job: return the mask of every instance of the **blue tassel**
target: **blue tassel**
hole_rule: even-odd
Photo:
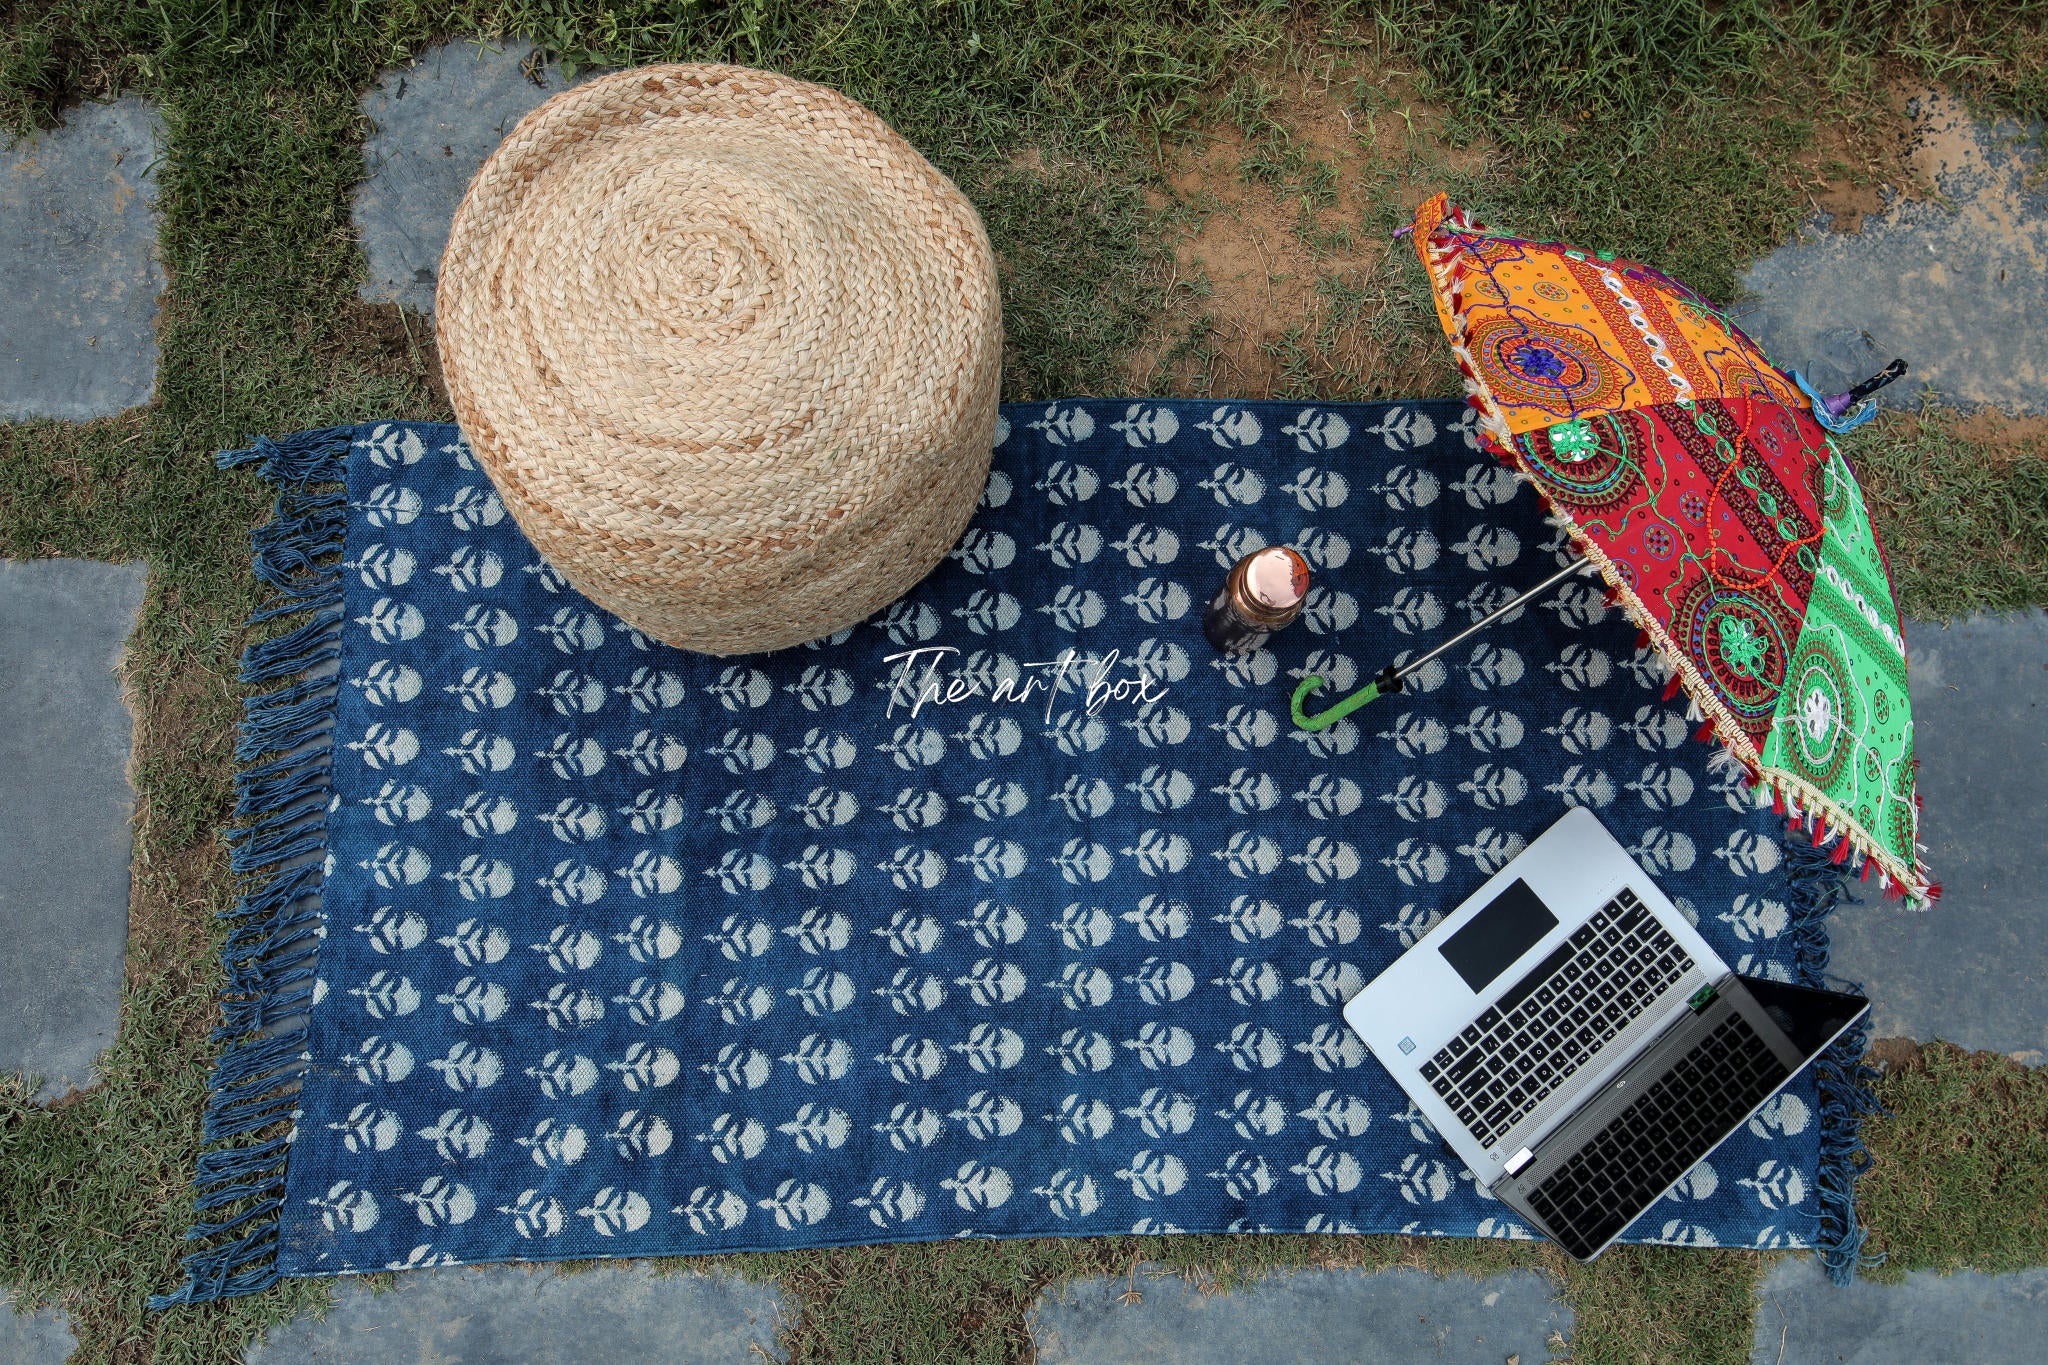
[[[1815,1076],[1820,1104],[1820,1141],[1815,1195],[1820,1209],[1816,1250],[1824,1270],[1837,1285],[1851,1283],[1858,1268],[1877,1263],[1861,1252],[1868,1231],[1860,1226],[1854,1202],[1854,1184],[1868,1168],[1869,1158],[1861,1133],[1862,1119],[1883,1112],[1868,1084],[1878,1073],[1860,1063],[1869,1042],[1867,1023],[1846,1034],[1815,1062]],[[1809,837],[1790,833],[1783,841],[1791,885],[1791,932],[1795,983],[1813,988],[1829,985],[1826,968],[1830,950],[1826,919],[1848,896],[1846,867],[1831,862],[1830,851],[1814,847]]]
[[[235,753],[238,760],[247,761],[271,752],[300,749],[311,743],[334,723],[336,707],[334,696],[328,695],[286,704],[273,704],[253,709],[243,723]]]
[[[199,1210],[206,1210],[228,1206],[249,1198],[270,1193],[277,1189],[278,1179],[243,1182],[201,1195],[194,1203]]]
[[[298,808],[280,812],[255,825],[240,826],[222,831],[221,839],[236,855],[266,842],[273,843],[288,838],[309,821],[325,821],[325,802],[314,801],[301,804]],[[279,860],[260,856],[257,861],[237,867],[231,860],[233,870],[255,872]]]
[[[312,699],[332,696],[335,684],[332,678],[317,678],[299,682],[246,699],[244,703],[245,718],[254,720],[279,709],[291,707]]]
[[[253,534],[253,568],[259,580],[295,598],[339,581],[339,566],[318,563],[324,557],[342,551],[348,510],[345,490],[301,496],[281,495],[275,505],[273,521]]]
[[[190,1241],[201,1240],[226,1233],[258,1219],[274,1220],[284,1207],[284,1200],[280,1197],[272,1196],[223,1221],[195,1223],[187,1233],[186,1240]]]
[[[1816,1195],[1821,1210],[1817,1254],[1829,1278],[1838,1285],[1851,1284],[1858,1269],[1881,1264],[1884,1258],[1863,1253],[1868,1231],[1859,1224],[1853,1186],[1870,1168],[1870,1157],[1860,1131],[1863,1118],[1885,1112],[1868,1085],[1879,1073],[1861,1063],[1868,1041],[1868,1025],[1860,1025],[1837,1042],[1815,1063],[1821,1101],[1821,1143]]]
[[[216,467],[223,470],[234,468],[267,458],[270,444],[266,438],[260,438],[257,446],[240,450],[219,452],[216,457]]]
[[[274,914],[303,897],[314,894],[325,871],[317,862],[281,871],[243,898],[225,917]]]
[[[237,968],[234,977],[246,979],[239,983],[253,988],[259,985],[271,990],[280,990],[311,978],[312,972],[305,966],[318,956],[318,941],[316,936],[306,935],[299,939],[305,946],[297,952],[272,956]],[[231,977],[231,985],[237,983]]]
[[[194,1184],[201,1187],[229,1180],[242,1180],[266,1171],[281,1175],[284,1157],[290,1150],[292,1139],[290,1135],[284,1135],[251,1146],[219,1150],[202,1153],[199,1159]]]
[[[217,1091],[263,1076],[290,1062],[296,1061],[304,1047],[304,1039],[294,1035],[283,1035],[242,1043],[228,1049],[217,1062],[213,1076],[213,1085]]]
[[[247,873],[286,859],[324,851],[326,823],[323,810],[315,817],[279,831],[268,831],[243,847],[233,851],[230,858],[231,871],[238,873]]]
[[[298,958],[312,958],[319,953],[319,936],[316,923],[298,923],[257,925],[261,935],[247,935],[237,942],[233,958],[233,972],[284,972],[296,966]],[[284,950],[298,950],[288,957]],[[310,922],[318,917],[306,917]]]
[[[325,751],[318,754],[293,754],[256,769],[245,769],[237,778],[238,798],[235,814],[243,817],[279,808],[310,795],[325,797],[331,756]]]
[[[345,476],[347,455],[358,430],[354,425],[309,430],[292,435],[272,444],[275,452],[272,464],[264,470],[265,477],[276,483],[285,484],[342,480]]]
[[[217,468],[228,469],[254,462],[263,463],[260,472],[265,479],[278,484],[339,480],[345,476],[346,458],[357,429],[353,426],[339,426],[302,432],[277,440],[261,436],[248,449],[220,453],[216,458]]]
[[[261,959],[239,965],[231,971],[223,990],[223,1010],[229,1010],[269,999],[271,995],[310,979],[311,971],[300,973],[303,962],[293,967],[280,967],[277,962]],[[304,960],[317,955],[317,945],[297,955]],[[237,1036],[248,1030],[236,1030],[226,1036]]]
[[[316,907],[304,907],[294,910],[288,908],[272,917],[236,927],[230,934],[223,954],[224,960],[231,961],[246,957],[265,957],[281,947],[316,934],[321,917]]]
[[[312,484],[344,484],[355,427],[336,427],[255,441],[249,448],[216,456],[222,470],[252,464],[279,489],[271,521],[251,535],[253,572],[277,597],[250,615],[250,627],[293,615],[307,618],[285,634],[247,646],[239,673],[243,683],[284,683],[245,702],[239,738],[236,817],[253,821],[226,834],[233,872],[252,876],[233,907],[221,916],[231,922],[221,956],[227,976],[217,1040],[230,1040],[213,1068],[194,1185],[197,1211],[248,1205],[223,1219],[194,1221],[187,1239],[215,1243],[185,1258],[186,1283],[148,1301],[152,1309],[258,1292],[277,1282],[278,1221],[292,1134],[224,1146],[295,1118],[304,1063],[304,1027],[264,1037],[257,1032],[309,1008],[322,918],[316,899],[321,885],[338,684],[332,676],[306,676],[340,656],[342,579],[335,557],[344,549],[348,512],[346,487],[312,488]]]
[[[223,1023],[212,1031],[211,1039],[218,1041],[233,1038],[302,1012],[310,1003],[313,972],[310,968],[305,971],[287,976],[282,979],[266,975],[260,994],[234,995],[239,988],[233,981],[224,987],[222,1005]],[[284,989],[299,982],[297,989]]]
[[[1838,434],[1849,432],[1874,419],[1879,411],[1876,402],[1866,399],[1857,403],[1839,416],[1830,412],[1826,399],[1800,371],[1793,371],[1793,377],[1798,387],[1809,397],[1811,414],[1818,423],[1829,431]]]
[[[293,1116],[298,1100],[298,1094],[295,1088],[280,1095],[272,1095],[221,1107],[206,1117],[202,1131],[203,1139],[208,1142],[254,1133]],[[295,1073],[280,1079],[279,1084],[289,1082],[296,1088],[299,1073]]]
[[[1854,898],[1848,895],[1846,869],[1831,862],[1828,850],[1816,849],[1806,837],[1789,836],[1783,840],[1791,888],[1790,923],[1795,984],[1816,988],[1824,986],[1830,949],[1826,920],[1844,900],[1854,903]]]
[[[318,612],[308,623],[280,637],[249,646],[245,652],[239,679],[246,683],[265,682],[303,672],[317,664],[339,658],[338,645],[342,615],[339,609],[329,608]]]
[[[272,1286],[280,1277],[276,1265],[277,1226],[273,1221],[240,1239],[188,1257],[183,1262],[188,1275],[187,1282],[171,1294],[149,1297],[148,1308],[158,1310],[178,1304],[200,1302],[253,1293]]]
[[[251,626],[310,609],[338,607],[342,600],[342,586],[338,578],[308,590],[302,599],[289,599],[253,613],[246,623]]]
[[[328,800],[324,795],[315,792],[302,795],[300,799],[253,824],[237,827],[224,832],[223,839],[231,847],[246,847],[261,834],[295,825],[311,817],[324,817]]]

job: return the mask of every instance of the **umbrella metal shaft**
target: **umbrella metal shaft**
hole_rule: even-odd
[[[1392,679],[1397,681],[1418,670],[1492,624],[1555,587],[1569,577],[1590,567],[1593,562],[1590,558],[1580,558],[1477,620],[1468,627],[1418,657],[1392,670]]]
[[[1454,647],[1592,564],[1591,558],[1581,558],[1488,613],[1457,634],[1408,663],[1398,666],[1389,664],[1374,679],[1318,715],[1311,716],[1304,711],[1304,702],[1323,686],[1322,677],[1308,674],[1294,691],[1289,710],[1296,726],[1314,732],[1339,723],[1345,716],[1385,694],[1402,690],[1402,678],[1436,659]]]

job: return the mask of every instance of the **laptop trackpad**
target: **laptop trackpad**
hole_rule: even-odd
[[[1476,994],[1482,992],[1506,969],[1559,924],[1556,916],[1525,880],[1518,879],[1501,891],[1491,902],[1441,944],[1440,954]]]

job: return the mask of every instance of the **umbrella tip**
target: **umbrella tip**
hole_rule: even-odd
[[[1798,371],[1791,372],[1791,378],[1810,400],[1814,417],[1823,426],[1833,432],[1846,432],[1876,417],[1876,408],[1863,402],[1871,395],[1904,375],[1908,366],[1903,358],[1896,358],[1882,370],[1840,394],[1823,395]]]
[[[1903,358],[1895,358],[1882,370],[1840,394],[1829,396],[1824,401],[1831,416],[1839,417],[1858,403],[1906,374],[1907,364]]]

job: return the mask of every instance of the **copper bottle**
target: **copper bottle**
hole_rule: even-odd
[[[1273,633],[1290,623],[1300,613],[1309,588],[1310,574],[1306,560],[1291,547],[1271,546],[1246,555],[1233,566],[1225,582],[1204,613],[1203,632],[1215,647],[1227,653],[1248,652],[1262,647]]]

